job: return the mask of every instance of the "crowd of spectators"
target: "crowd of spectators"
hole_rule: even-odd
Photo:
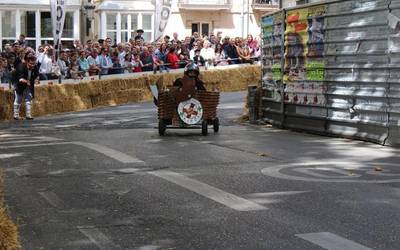
[[[210,67],[214,66],[245,63],[251,63],[261,55],[259,41],[249,34],[247,39],[239,38],[222,37],[221,33],[202,36],[195,32],[191,37],[179,38],[177,32],[171,37],[165,36],[157,42],[147,42],[142,38],[143,30],[138,30],[137,35],[128,42],[115,44],[110,37],[96,41],[89,40],[84,43],[76,40],[71,48],[62,48],[56,60],[54,50],[51,45],[40,46],[37,51],[27,46],[24,35],[12,44],[6,46],[0,56],[0,75],[2,83],[12,82],[12,73],[16,66],[23,61],[26,56],[32,54],[36,57],[40,75],[40,80],[59,79],[80,79],[87,76],[142,72],[149,71],[166,71],[183,67],[192,60],[200,66]]]

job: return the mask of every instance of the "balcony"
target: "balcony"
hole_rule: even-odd
[[[253,0],[252,5],[253,10],[264,11],[268,12],[278,10],[279,8],[279,0]]]
[[[227,10],[231,9],[232,5],[232,0],[178,0],[178,6],[180,9],[193,10]]]

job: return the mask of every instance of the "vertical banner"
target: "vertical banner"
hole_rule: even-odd
[[[62,35],[65,18],[66,13],[65,10],[65,0],[50,0],[51,17],[52,21],[52,30],[54,42],[54,49],[57,55],[60,48],[61,35]]]
[[[168,20],[171,14],[171,10],[172,0],[156,0],[155,5],[155,21],[154,30],[155,28],[154,35],[154,41],[157,41],[162,37],[168,22]]]

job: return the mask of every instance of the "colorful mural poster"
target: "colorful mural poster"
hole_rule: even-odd
[[[325,76],[324,47],[324,13],[326,13],[326,6],[321,5],[305,8],[292,10],[287,12],[286,20],[285,41],[285,58],[284,81],[286,85],[285,90],[285,101],[291,103],[319,105],[324,105],[325,101],[324,94],[326,88],[323,82]]]

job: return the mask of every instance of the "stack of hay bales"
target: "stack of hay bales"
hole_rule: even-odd
[[[14,223],[13,223],[9,217],[4,201],[4,177],[3,173],[0,173],[0,249],[5,250],[17,250],[21,249],[21,246],[18,237],[18,233],[17,228]]]
[[[76,84],[68,84],[44,86],[38,86],[35,90],[35,98],[33,112],[33,116],[40,116],[64,112],[79,111],[102,106],[108,106],[117,105],[135,102],[147,101],[152,99],[151,93],[148,87],[149,83],[154,83],[161,78],[164,86],[172,85],[175,79],[182,76],[182,73],[164,73],[166,74],[148,75],[136,78],[118,78],[118,74],[115,78],[89,81]],[[246,66],[238,68],[231,68],[202,71],[201,77],[209,90],[215,88],[221,91],[237,91],[246,90],[249,84],[259,84],[261,77],[261,71],[259,66]],[[12,118],[12,108],[13,94],[9,91],[0,90],[0,120],[7,120]]]

